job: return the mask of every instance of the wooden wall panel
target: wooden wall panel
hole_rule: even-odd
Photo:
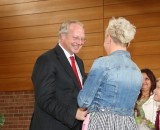
[[[97,45],[101,46],[104,42],[103,32],[98,32],[100,33],[96,33],[86,34],[86,44],[85,42],[84,46],[99,46]],[[80,51],[80,53],[81,53],[81,52]]]
[[[20,52],[33,51],[46,50],[54,47],[58,42],[58,37],[47,37],[45,38],[28,39],[20,40],[8,41],[4,41],[0,42],[0,54],[3,53],[7,53]],[[86,34],[86,44],[85,42],[84,46],[94,46],[101,45],[103,42],[103,32],[99,33],[96,33]]]
[[[98,6],[102,6],[103,2],[103,0],[71,0],[48,0],[46,1],[37,1],[29,2],[18,4],[14,4],[1,6],[0,11],[1,12],[0,17],[8,16],[21,15],[28,14],[41,13],[55,11],[67,10],[83,8]]]
[[[130,15],[143,14],[147,13],[160,12],[160,1],[158,0],[145,0],[145,2],[141,0],[137,1],[131,2],[129,2],[118,4],[116,4],[104,6],[104,18],[110,18],[114,16],[125,16]]]
[[[0,67],[1,69],[1,65],[7,65],[8,68],[9,64],[11,67],[11,65],[15,65],[19,66],[21,64],[34,64],[35,61],[37,57],[46,51],[47,50],[43,50],[39,51],[32,51],[34,52],[30,51],[22,52],[13,53],[1,54],[0,57],[1,61],[0,63]]]
[[[37,38],[45,37],[56,36],[58,35],[58,32],[60,24],[55,24],[51,25],[38,26],[26,27],[15,28],[7,29],[2,29],[0,32],[0,41],[16,40],[20,39]],[[86,33],[103,32],[103,20],[101,19],[99,20],[85,21],[84,24],[86,32]]]
[[[102,19],[103,17],[103,8],[101,7],[95,7],[91,8],[85,8],[74,10],[68,10],[55,12],[51,12],[36,14],[24,15],[8,17],[4,17],[0,18],[0,28],[8,28],[19,27],[30,26],[41,25],[54,24],[61,23],[65,20],[72,19],[77,19],[83,21],[83,20],[98,19]]]
[[[152,27],[160,26],[160,12],[158,12],[154,13],[140,14],[128,16],[123,16],[133,24],[137,27],[136,28]],[[110,18],[108,19],[107,17],[104,21],[104,31],[107,26]]]
[[[27,0],[1,0],[0,3],[1,8],[0,9],[0,91],[8,91],[29,90],[33,89],[31,78],[33,67],[35,61],[40,54],[52,48],[57,44],[58,40],[58,30],[61,23],[66,20],[71,19],[77,19],[83,22],[85,27],[87,40],[80,52],[78,56],[83,59],[85,67],[85,72],[88,73],[95,59],[98,57],[106,54],[103,47],[104,35],[104,31],[108,23],[109,18],[113,16],[122,16],[131,21],[137,28],[137,32],[135,38],[132,42],[128,50],[131,52],[131,56],[134,61],[142,68],[150,68],[154,72],[157,77],[160,77],[160,60],[158,60],[160,56],[160,50],[159,52],[160,44],[160,0],[146,0],[145,2],[140,0],[75,0]]]
[[[94,59],[98,58],[98,57],[103,55],[103,46],[102,45],[98,46],[84,47],[82,48],[80,53],[78,54],[83,60],[87,60]]]
[[[50,25],[38,26],[28,27],[16,28],[6,29],[2,29],[2,31],[0,33],[0,41],[16,40],[21,39],[37,38],[45,37],[56,36],[57,36],[59,27],[59,24],[53,24],[55,25]]]
[[[37,57],[41,55],[43,53],[47,51],[48,50],[43,50],[39,51],[31,51],[21,52],[13,53],[1,54],[0,57],[1,61],[0,64],[0,68],[2,67],[3,70],[5,64],[8,69],[8,66],[15,65],[19,66],[21,64],[34,64],[36,59],[37,59]],[[80,50],[82,51],[78,54],[82,59],[94,59],[98,57],[103,55],[103,46],[101,45],[99,46],[84,47]],[[3,73],[0,74],[3,75]]]
[[[7,53],[5,54],[16,52],[23,52],[30,51],[28,52],[32,51],[43,50],[49,49],[54,47],[58,41],[58,38],[56,37],[47,37],[45,38],[28,39],[18,40],[8,41],[4,41],[0,42],[0,54],[3,53]]]
[[[137,64],[140,68],[145,68],[158,69],[159,68],[160,70],[160,60],[157,59],[159,59],[159,55],[137,55],[139,56],[134,55],[133,57],[132,55],[132,58]]]
[[[0,0],[0,5],[14,4],[27,2],[38,1],[43,1],[41,0]]]
[[[137,29],[136,35],[135,36],[135,40],[134,38],[133,42],[145,41],[160,40],[160,35],[154,35],[156,34],[160,34],[160,27],[149,27],[147,28],[141,28]]]
[[[85,72],[88,73],[94,61],[95,60],[91,59],[89,60],[83,60],[85,67]]]
[[[152,69],[153,73],[155,74],[156,78],[160,78],[160,69]]]
[[[158,41],[151,41],[141,42],[131,43],[131,44],[128,49],[131,53],[131,54],[136,55],[154,55],[152,56],[156,55],[160,55],[160,40]]]
[[[0,85],[1,83],[0,90],[1,91],[10,91],[25,90],[33,90],[33,85],[32,84],[31,77],[26,77],[24,78],[4,78],[0,79]]]
[[[128,16],[125,16],[125,18],[131,21],[136,27],[137,28],[149,27],[153,27],[160,26],[160,19],[159,15],[160,17],[160,12],[153,12],[155,13],[150,13],[140,14]]]
[[[0,66],[0,70],[1,74],[0,75],[0,79],[13,78],[20,78],[31,77],[31,73],[33,69],[33,66],[35,65],[31,64],[15,64],[13,65],[8,65]]]
[[[104,0],[104,5],[105,5],[118,4],[127,2],[138,1],[136,0]]]

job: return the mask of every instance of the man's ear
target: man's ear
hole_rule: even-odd
[[[66,34],[62,33],[60,35],[60,41],[62,41],[66,38]]]
[[[67,34],[61,33],[60,35],[61,39],[64,39],[66,35]]]

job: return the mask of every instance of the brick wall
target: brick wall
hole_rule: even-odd
[[[0,92],[0,113],[3,113],[5,117],[5,123],[3,127],[1,128],[0,129],[5,130],[29,130],[29,126],[31,117],[33,111],[34,103],[34,95],[33,91],[19,91],[17,92]]]

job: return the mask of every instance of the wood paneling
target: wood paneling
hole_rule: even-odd
[[[104,0],[104,5],[117,4],[128,2],[137,1],[139,0]]]
[[[20,39],[37,38],[46,37],[57,36],[58,34],[58,32],[60,24],[55,24],[51,25],[38,26],[28,27],[15,28],[7,29],[2,29],[0,32],[0,41],[16,40]],[[90,33],[103,32],[103,20],[101,19],[99,20],[85,21],[84,24],[86,32],[86,33]]]
[[[38,1],[43,1],[41,0],[0,0],[0,5],[14,4],[27,2]]]
[[[4,41],[0,42],[0,54],[2,53],[6,54],[16,52],[22,52],[31,51],[44,50],[49,49],[54,47],[58,41],[58,38],[56,37],[45,37],[47,38],[43,38],[29,39],[18,40],[10,41]]]
[[[57,33],[59,28],[59,24],[55,24],[53,25],[38,26],[28,27],[16,28],[6,29],[2,29],[0,32],[0,41],[15,40],[21,39],[34,38],[48,37],[53,36],[57,36]]]
[[[42,50],[40,51],[35,51],[31,52],[33,51],[21,52],[13,53],[1,54],[0,57],[1,60],[0,65],[0,69],[2,65],[2,69],[4,65],[7,65],[7,68],[10,64],[10,66],[15,64],[15,65],[19,66],[21,64],[34,64],[35,61],[37,57],[46,51],[47,50]]]
[[[99,46],[103,45],[104,41],[103,32],[99,32],[101,33],[95,33],[87,34],[86,37],[86,44],[85,42],[84,46],[96,46],[101,45]],[[81,52],[80,51],[80,53],[81,53]]]
[[[134,62],[136,62],[139,67],[142,68],[158,69],[160,69],[160,64],[159,55],[137,55],[139,56],[133,55],[135,56],[131,56]]]
[[[83,59],[85,67],[85,72],[88,73],[95,59],[102,55],[106,55],[103,47],[104,35],[104,31],[108,24],[108,20],[113,16],[117,17],[121,16],[127,19],[136,26],[137,30],[135,38],[128,49],[131,53],[131,56],[134,62],[141,68],[150,68],[154,72],[157,77],[160,77],[160,59],[159,61],[160,53],[159,49],[160,47],[160,0],[145,0],[145,2],[141,0],[75,0],[27,0],[1,0],[0,3],[0,91],[9,91],[28,90],[32,90],[33,88],[31,80],[31,76],[34,64],[38,56],[49,49],[53,48],[57,44],[58,40],[58,32],[60,24],[64,21],[70,19],[77,19],[83,22],[85,28],[87,41],[86,42],[78,55],[79,57]]]
[[[0,83],[1,87],[0,85],[0,91],[10,91],[25,90],[33,90],[33,85],[32,84],[31,77],[26,77],[24,78],[12,78],[0,79]]]
[[[102,6],[103,4],[103,0],[71,0],[50,0],[46,1],[36,1],[24,3],[18,4],[7,5],[1,6],[0,11],[1,12],[0,17],[9,16],[20,15],[29,14],[40,13],[56,11],[68,10],[75,9],[91,7],[98,6]]]
[[[149,27],[147,28],[141,28],[137,29],[137,31],[134,39],[133,42],[148,41],[160,40],[160,35],[156,35],[156,34],[160,34],[160,27]]]
[[[46,51],[48,50],[42,50],[40,51],[31,51],[21,52],[13,53],[1,54],[0,57],[1,61],[0,64],[0,68],[2,67],[3,70],[5,64],[8,69],[8,66],[15,65],[19,66],[21,64],[34,64],[36,59],[37,59],[37,57]],[[80,50],[82,51],[78,54],[82,59],[94,59],[98,57],[103,55],[103,47],[101,44],[100,46],[96,46],[84,47]],[[3,74],[2,72],[1,75]]]
[[[160,26],[160,19],[159,15],[160,17],[160,12],[156,12],[152,13],[140,14],[136,15],[126,16],[124,17],[132,22],[130,23],[133,23],[136,27],[137,28],[152,27]]]
[[[95,7],[91,8],[86,8],[74,10],[69,10],[54,12],[43,13],[37,14],[24,15],[8,17],[4,17],[0,18],[0,28],[6,28],[21,27],[28,26],[43,25],[52,24],[61,23],[65,20],[72,19],[77,19],[83,21],[83,20],[98,19],[102,19],[103,17],[103,8],[101,7]]]
[[[94,61],[95,60],[91,59],[89,60],[83,60],[85,67],[85,72],[88,73],[89,73],[89,71]]]
[[[13,78],[20,78],[31,77],[31,73],[33,69],[34,64],[33,66],[33,64],[16,64],[14,65],[8,65],[0,66],[0,70],[1,74],[0,75],[0,79]]]
[[[84,47],[82,48],[80,53],[78,54],[80,58],[81,57],[83,60],[87,60],[94,59],[98,58],[98,57],[103,55],[103,46],[102,45],[98,46]]]
[[[46,50],[54,47],[58,42],[58,37],[48,37],[44,38],[28,39],[21,40],[7,41],[0,42],[0,55],[1,53],[5,53],[8,54],[6,53],[20,52],[33,51]],[[99,45],[101,46],[103,42],[103,32],[99,33],[96,33],[86,34],[86,44],[85,42],[84,46],[95,46]]]
[[[158,69],[152,69],[153,73],[155,74],[156,78],[160,78],[160,68]]]
[[[138,1],[130,2],[118,4],[116,4],[104,6],[104,18],[110,18],[114,16],[125,16],[130,15],[143,14],[147,13],[160,12],[160,1],[158,0],[145,0],[145,2],[141,0]]]
[[[125,16],[126,19],[130,21],[130,22],[136,26],[136,28],[152,27],[160,26],[160,12],[156,12],[158,13],[152,13],[142,14],[127,16]],[[104,20],[104,31],[107,26],[109,21],[109,20],[108,18]]]
[[[160,40],[158,41],[151,41],[141,42],[131,43],[131,44],[128,49],[131,53],[131,54],[136,55],[160,55]]]

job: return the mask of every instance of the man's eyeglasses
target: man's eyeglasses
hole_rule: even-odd
[[[77,42],[85,43],[86,39],[84,38],[82,38],[78,36],[72,36],[73,40]]]

